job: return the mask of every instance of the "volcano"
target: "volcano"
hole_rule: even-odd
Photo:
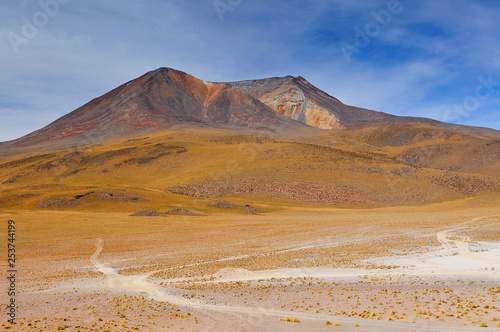
[[[43,145],[65,148],[112,139],[137,135],[174,127],[204,127],[272,131],[306,128],[307,126],[277,113],[252,96],[225,83],[212,83],[203,81],[183,72],[168,68],[160,68],[124,84],[104,95],[93,100],[72,112],[62,117],[43,128],[18,139],[0,144],[0,148],[25,148]]]
[[[343,104],[340,100],[317,88],[302,77],[285,76],[264,79],[222,83],[206,82],[188,74],[171,68],[159,68],[124,84],[64,116],[43,128],[18,139],[0,144],[0,155],[40,149],[64,149],[118,138],[134,136],[167,129],[186,128],[214,128],[259,131],[279,135],[283,133],[289,134],[303,130],[316,130],[320,129],[339,130],[377,124],[418,123],[490,138],[500,138],[498,131],[482,128],[452,125],[429,119],[412,117],[402,117]]]

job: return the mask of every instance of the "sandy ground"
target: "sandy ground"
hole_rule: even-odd
[[[279,220],[270,227],[267,218],[258,224],[244,225],[251,230],[241,239],[237,231],[222,237],[188,242],[187,246],[146,245],[135,242],[136,247],[122,250],[117,246],[123,235],[112,228],[103,232],[91,232],[86,239],[70,247],[71,236],[61,236],[58,246],[69,246],[50,262],[35,254],[41,241],[34,236],[25,240],[27,263],[33,264],[21,273],[30,276],[19,282],[18,323],[13,326],[3,323],[0,327],[14,330],[125,331],[333,331],[500,331],[500,245],[498,227],[500,218],[495,209],[442,217],[436,214],[425,223],[396,221],[387,222],[388,215],[380,214],[367,221],[364,215],[347,220],[330,221],[329,213],[312,214],[318,221],[309,228],[298,219],[296,231],[279,233]],[[204,232],[205,223],[180,225]],[[228,232],[226,223],[216,232]],[[241,227],[246,218],[233,221]],[[145,229],[141,236],[152,235]],[[311,221],[311,214],[303,218]],[[486,229],[488,236],[480,235]],[[353,224],[357,219],[366,221]]]

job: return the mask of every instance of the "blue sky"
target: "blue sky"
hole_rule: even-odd
[[[291,75],[304,77],[312,83],[347,104],[399,115],[422,116],[453,123],[500,128],[500,2],[491,0],[308,0],[278,0],[274,1],[248,0],[141,1],[3,0],[0,8],[0,141],[17,138],[41,127],[125,82],[158,67],[170,67],[181,70],[208,81],[228,81]]]

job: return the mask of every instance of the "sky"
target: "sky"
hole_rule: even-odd
[[[500,129],[500,2],[496,0],[264,0],[147,0],[143,1],[119,0],[3,0],[0,6],[0,141],[15,139],[40,128],[116,87],[149,71],[161,67],[178,69],[206,81],[232,81],[291,75],[304,77],[311,83],[347,104],[398,115],[427,117],[446,122]]]

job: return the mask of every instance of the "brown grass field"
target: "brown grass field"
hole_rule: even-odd
[[[490,331],[500,330],[500,198],[495,177],[415,167],[395,162],[395,147],[370,147],[334,134],[296,140],[213,131],[207,132],[170,132],[62,151],[3,158],[0,164],[0,237],[5,258],[0,260],[3,271],[7,271],[8,219],[16,222],[17,316],[15,325],[7,323],[4,304],[0,329],[23,331],[350,331]],[[2,289],[8,288],[7,280],[2,278]]]

